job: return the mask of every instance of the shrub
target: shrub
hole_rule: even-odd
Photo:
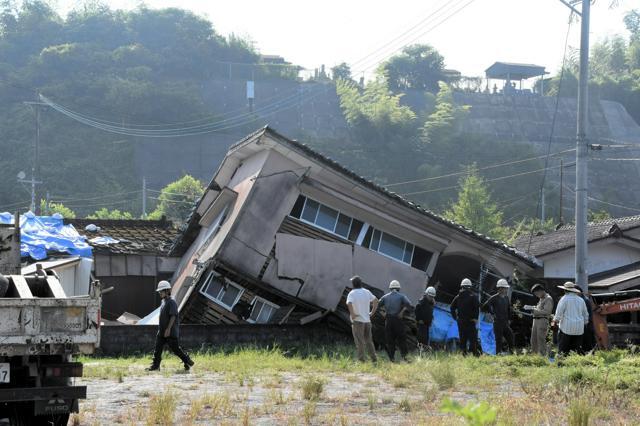
[[[451,367],[448,363],[444,362],[439,362],[430,369],[429,372],[433,379],[441,390],[453,388],[455,384],[456,378],[455,374]]]
[[[463,406],[459,403],[448,398],[443,401],[441,409],[442,412],[456,414],[465,418],[468,425],[476,426],[493,425],[496,421],[497,413],[497,409],[485,402],[477,403],[469,403]]]
[[[301,386],[303,398],[307,400],[318,400],[322,394],[324,387],[325,382],[322,378],[315,376],[308,376],[303,379]]]

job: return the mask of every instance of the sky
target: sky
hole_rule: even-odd
[[[233,33],[248,37],[253,40],[260,53],[281,55],[291,62],[312,70],[324,63],[328,68],[343,61],[349,63],[356,76],[370,74],[377,64],[410,43],[426,43],[435,47],[445,58],[446,66],[469,76],[483,75],[485,69],[495,61],[532,63],[546,66],[551,73],[558,71],[561,65],[568,25],[569,9],[557,0],[348,0],[324,0],[315,2],[296,0],[147,0],[143,3],[152,8],[178,7],[190,10],[211,20],[217,32],[226,35]],[[599,0],[592,6],[591,29],[591,43],[613,34],[627,35],[622,19],[627,10],[640,7],[640,0],[619,0],[619,5],[613,9],[609,7],[612,0]],[[113,8],[132,9],[142,2],[135,0],[111,0],[105,2]],[[579,21],[574,21],[570,29],[569,48],[579,49]],[[76,0],[58,0],[59,11],[64,13],[82,1]]]

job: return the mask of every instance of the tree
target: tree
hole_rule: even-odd
[[[331,68],[332,79],[336,81],[341,79],[342,80],[351,81],[353,80],[350,67],[347,63],[343,62],[342,63]]]
[[[106,208],[102,208],[87,216],[87,219],[104,219],[125,220],[129,220],[133,219],[133,215],[130,213],[125,211],[121,211],[117,209],[111,210]]]
[[[440,89],[436,97],[436,104],[434,110],[428,117],[422,130],[423,133],[422,138],[424,142],[429,143],[435,140],[446,141],[450,140],[458,123],[469,109],[467,106],[456,106],[453,97],[453,93],[450,86],[443,82],[439,82]]]
[[[603,221],[609,219],[611,219],[611,215],[608,211],[604,210],[589,210],[588,215],[588,221],[591,222],[598,222]]]
[[[502,224],[502,212],[499,211],[497,205],[492,201],[491,196],[484,180],[478,173],[477,169],[474,165],[468,169],[468,175],[459,181],[460,188],[458,194],[458,200],[443,214],[446,218],[463,225],[479,233],[487,235],[493,238],[501,239],[505,238],[507,234]]]
[[[443,56],[435,49],[429,45],[421,44],[414,44],[404,48],[401,53],[392,57],[380,66],[379,72],[388,79],[390,89],[395,92],[411,89],[424,90],[435,93],[439,90],[438,82],[442,81],[446,82],[450,81],[449,76],[445,73]]]
[[[76,217],[76,213],[72,210],[61,203],[50,202],[47,204],[46,200],[41,200],[40,205],[41,212],[45,215],[50,216],[54,214],[60,214],[63,218],[72,219]]]
[[[195,202],[200,199],[205,189],[201,182],[189,175],[185,175],[180,179],[169,184],[163,188],[158,199],[158,204],[155,210],[149,216],[150,219],[157,219],[164,216],[173,221],[181,223],[187,219],[193,208]]]

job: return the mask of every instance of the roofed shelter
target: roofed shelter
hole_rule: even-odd
[[[503,93],[513,93],[514,89],[511,82],[520,81],[520,90],[522,90],[522,80],[525,80],[536,77],[543,77],[547,73],[544,66],[532,64],[528,64],[504,62],[496,62],[485,70],[486,79],[493,79],[504,80],[505,84],[503,88]],[[543,88],[541,85],[540,93],[543,94]]]

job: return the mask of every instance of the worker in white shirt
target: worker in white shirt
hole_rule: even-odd
[[[359,361],[365,362],[365,349],[373,362],[377,362],[377,357],[372,337],[372,326],[370,317],[374,315],[378,305],[378,299],[367,289],[363,288],[363,283],[361,278],[357,275],[351,278],[351,282],[353,288],[349,293],[346,301],[352,324],[352,332]]]
[[[557,307],[553,322],[559,325],[558,348],[560,354],[567,354],[570,352],[580,352],[585,326],[589,321],[589,316],[586,304],[580,295],[580,291],[574,282],[567,282],[562,286],[557,287],[564,290],[565,294],[560,300]]]

